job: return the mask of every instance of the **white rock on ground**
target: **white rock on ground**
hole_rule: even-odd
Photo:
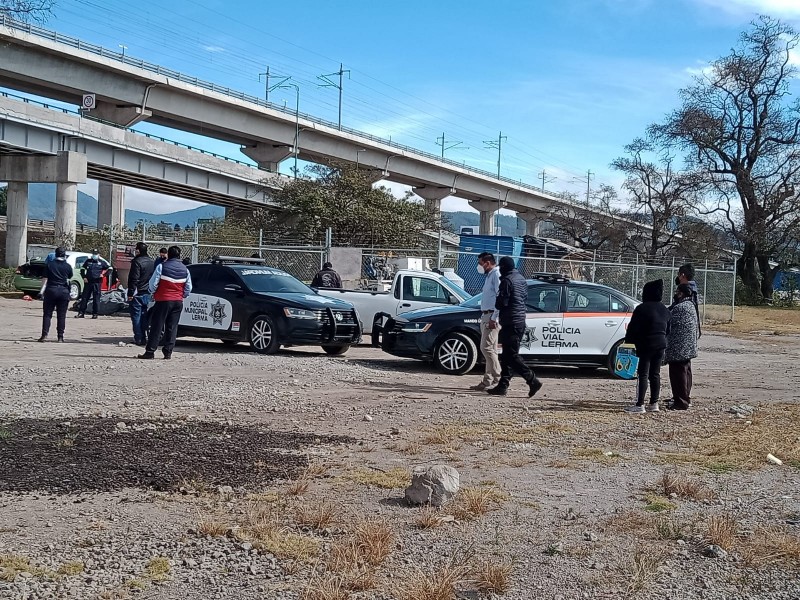
[[[417,467],[412,474],[412,483],[405,491],[405,499],[412,504],[429,504],[433,506],[441,506],[451,499],[458,491],[460,487],[460,474],[455,468],[445,465],[436,465],[427,468]]]

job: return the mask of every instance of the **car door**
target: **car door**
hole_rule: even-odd
[[[621,329],[624,331],[625,312],[612,312],[612,296],[608,290],[588,286],[572,285],[567,288],[567,301],[563,325],[565,343],[561,350],[562,361],[572,356],[598,356],[607,354]],[[619,308],[618,301],[613,304]]]
[[[241,304],[242,292],[226,290],[225,287],[235,283],[242,290],[241,280],[227,267],[223,265],[209,265],[206,273],[196,267],[190,271],[193,278],[193,290],[185,300],[180,325],[199,330],[203,335],[224,337],[224,333],[229,331],[234,321],[234,304]],[[196,271],[202,277],[198,283],[194,283],[194,275]],[[207,265],[198,265],[199,268]]]
[[[520,346],[520,354],[548,358],[558,359],[560,352],[560,347],[562,320],[562,285],[551,284],[529,283],[526,305],[526,330]]]
[[[422,275],[407,275],[403,274],[398,282],[399,298],[397,310],[398,314],[438,304],[443,305],[460,302],[440,283],[436,279]]]

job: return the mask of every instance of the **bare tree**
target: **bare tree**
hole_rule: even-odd
[[[8,16],[17,20],[43,22],[49,18],[55,5],[55,0],[0,0],[0,16]]]
[[[570,203],[553,204],[548,208],[549,218],[561,235],[573,242],[580,248],[587,250],[615,251],[621,249],[627,236],[626,227],[618,209],[614,205],[617,198],[616,189],[607,185],[602,185],[591,193],[588,198],[567,192],[559,195]]]
[[[770,262],[800,226],[800,204],[797,185],[800,181],[800,104],[790,98],[789,82],[797,73],[790,56],[800,40],[794,29],[778,20],[763,15],[741,36],[739,46],[713,63],[707,73],[695,79],[694,84],[680,91],[682,105],[662,124],[650,126],[649,134],[657,141],[675,145],[688,151],[687,159],[692,167],[703,174],[716,193],[716,202],[708,208],[709,212],[722,212],[731,231],[741,243],[742,255],[738,269],[744,284],[751,292],[770,299],[775,268]]]
[[[700,179],[695,173],[676,171],[673,166],[674,157],[664,150],[658,150],[652,141],[637,138],[625,147],[626,156],[617,158],[611,163],[611,167],[625,174],[626,178],[622,188],[629,193],[629,201],[634,212],[644,216],[644,222],[652,227],[645,243],[644,253],[651,259],[665,255],[676,246],[677,240],[681,237],[684,218],[689,213],[691,204],[701,185]]]

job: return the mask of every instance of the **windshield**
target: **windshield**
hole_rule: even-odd
[[[480,293],[470,298],[460,305],[467,308],[480,308],[481,303],[482,293]]]
[[[244,268],[236,271],[250,290],[257,293],[287,293],[316,294],[313,290],[287,273],[278,270],[263,268]]]
[[[471,296],[462,288],[455,284],[455,283],[444,277],[442,277],[441,282],[453,295],[460,299],[466,299]]]

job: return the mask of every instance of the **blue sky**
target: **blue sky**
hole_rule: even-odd
[[[255,95],[264,95],[264,84],[257,75],[269,65],[272,73],[290,76],[300,85],[300,111],[336,121],[337,90],[317,86],[316,76],[337,71],[341,62],[351,73],[344,85],[343,124],[438,154],[437,136],[463,143],[447,152],[446,157],[492,171],[496,168],[497,153],[482,142],[507,135],[500,167],[503,175],[537,185],[542,170],[556,179],[546,185],[548,190],[585,190],[587,170],[595,174],[592,184],[620,184],[621,178],[607,167],[626,144],[677,105],[677,90],[690,82],[691,76],[735,44],[738,35],[760,11],[800,26],[800,0],[543,0],[455,1],[307,0],[295,3],[205,0],[181,1],[60,0],[46,27],[113,49],[123,44],[131,55]],[[128,207],[159,212],[194,206],[188,201],[156,199],[148,193],[128,191]],[[164,136],[242,159],[236,147],[175,132],[158,130]],[[270,99],[294,109],[294,91],[275,90]],[[464,209],[467,203],[453,199],[445,202],[445,209]]]

